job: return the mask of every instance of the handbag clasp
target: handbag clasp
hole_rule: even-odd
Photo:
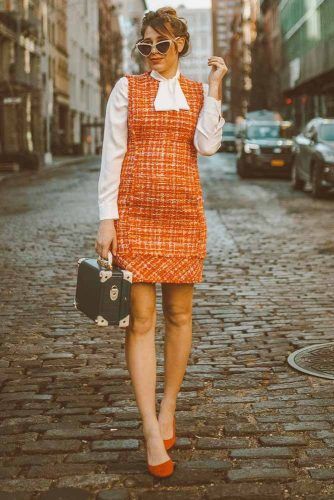
[[[113,302],[114,301],[118,298],[119,291],[116,285],[113,285],[110,290],[110,298]]]

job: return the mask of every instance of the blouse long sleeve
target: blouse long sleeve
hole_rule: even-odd
[[[221,101],[211,96],[208,96],[209,85],[203,82],[204,97],[204,101],[198,120],[194,136],[194,145],[199,153],[204,156],[209,156],[214,154],[220,147],[222,140],[223,127],[225,121],[221,114]]]
[[[124,157],[127,150],[128,128],[127,129],[128,109],[128,99],[127,78],[124,76],[117,81],[112,90],[107,103],[105,121],[100,173],[98,183],[98,193],[99,219],[118,219],[119,217],[117,201],[121,170]]]

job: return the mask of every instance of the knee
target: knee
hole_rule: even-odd
[[[130,323],[128,329],[128,333],[136,335],[145,335],[155,327],[155,312],[154,312],[143,315],[130,315]]]
[[[170,324],[175,327],[179,327],[187,326],[191,323],[192,319],[192,315],[191,310],[185,309],[179,307],[173,306],[169,306],[164,308],[164,316],[166,320]]]

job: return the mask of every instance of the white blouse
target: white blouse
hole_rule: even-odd
[[[128,128],[128,78],[124,76],[117,81],[112,90],[107,103],[100,173],[98,183],[98,193],[99,219],[119,219],[117,201],[122,163],[127,150]],[[219,149],[222,139],[222,129],[225,121],[221,113],[221,101],[208,95],[209,85],[203,82],[204,102],[200,112],[194,135],[194,144],[199,154],[205,156],[213,155]],[[161,80],[166,80],[159,73],[153,71],[149,74],[154,78]]]

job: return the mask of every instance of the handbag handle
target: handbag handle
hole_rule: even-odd
[[[111,251],[108,251],[108,258],[107,260],[103,258],[99,255],[97,259],[97,261],[101,266],[106,267],[110,269],[112,269],[112,265],[113,259]]]

